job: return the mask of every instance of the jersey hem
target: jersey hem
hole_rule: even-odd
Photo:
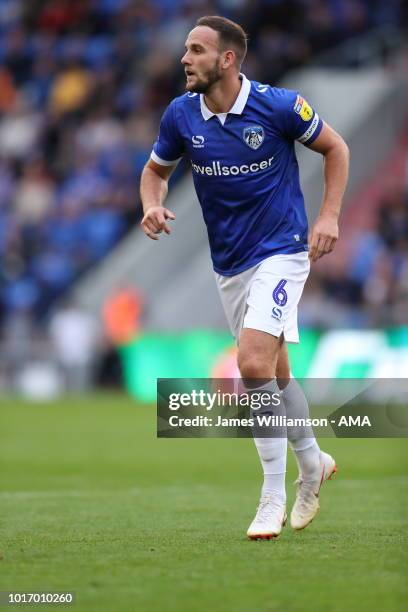
[[[213,268],[216,273],[222,276],[230,277],[241,273],[255,266],[264,260],[276,255],[288,255],[295,254],[303,252],[308,252],[308,248],[302,247],[297,249],[281,251],[282,250],[275,251],[259,257],[253,260],[249,263],[229,271],[228,272],[216,267],[213,264]]]

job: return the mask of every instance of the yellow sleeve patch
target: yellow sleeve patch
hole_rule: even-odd
[[[295,112],[299,114],[304,121],[309,121],[313,116],[314,112],[312,108],[305,99],[298,95],[295,104],[294,108]]]
[[[305,121],[309,121],[312,118],[313,114],[313,110],[306,100],[304,100],[303,103],[300,113],[301,118]]]

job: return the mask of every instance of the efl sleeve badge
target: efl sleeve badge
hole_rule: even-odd
[[[309,121],[312,119],[314,112],[312,108],[305,99],[298,95],[294,107],[294,111],[299,114],[303,121]]]

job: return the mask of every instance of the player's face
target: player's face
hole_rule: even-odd
[[[186,87],[187,91],[198,93],[207,93],[215,83],[222,78],[222,71],[220,67],[222,56],[219,49],[218,37],[218,33],[210,28],[205,26],[198,26],[191,31],[185,43],[186,52],[181,61],[184,67],[186,76]]]

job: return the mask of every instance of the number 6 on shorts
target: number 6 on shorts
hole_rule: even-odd
[[[287,280],[283,279],[281,279],[273,291],[273,298],[275,302],[278,306],[285,306],[287,302],[288,297],[287,293],[284,288],[287,282]]]

